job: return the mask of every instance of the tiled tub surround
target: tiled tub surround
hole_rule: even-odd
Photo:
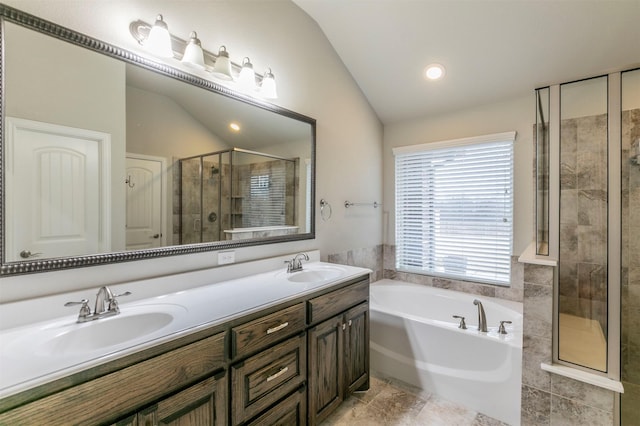
[[[38,330],[57,321],[73,328],[88,326],[84,324],[76,325],[77,311],[71,312],[63,304],[70,300],[95,299],[95,289],[1,305],[0,322],[3,328],[0,332],[0,359],[0,375],[2,379],[0,397],[6,397],[139,351],[184,336],[229,320],[239,315],[248,314],[331,285],[338,282],[371,272],[365,269],[343,266],[341,275],[324,281],[300,284],[286,279],[288,275],[282,264],[294,255],[287,255],[274,258],[216,268],[214,275],[211,270],[205,270],[118,285],[110,286],[114,293],[132,292],[129,302],[122,301],[120,308],[123,316],[129,309],[160,304],[181,306],[188,311],[188,315],[179,315],[167,329],[167,334],[146,336],[90,352],[71,353],[63,357],[38,355],[38,345],[16,357],[16,351],[11,350],[13,343],[20,344],[28,330]],[[303,264],[309,269],[325,265],[319,261],[319,252],[309,252],[311,262]],[[18,313],[35,312],[34,317],[27,319]]]
[[[523,265],[519,263],[517,256],[512,256],[511,261],[511,285],[507,287],[453,279],[396,271],[395,266],[395,245],[384,245],[383,274],[383,278],[393,279],[418,284],[468,293],[473,294],[518,302],[522,302],[523,294]]]

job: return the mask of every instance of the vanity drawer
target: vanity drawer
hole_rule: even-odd
[[[305,385],[268,410],[257,418],[246,424],[246,426],[296,426],[306,424],[306,415],[307,417],[306,406],[307,394]]]
[[[369,282],[368,278],[351,285],[317,297],[308,301],[309,323],[311,324],[319,322],[329,318],[369,298]]]
[[[306,333],[303,333],[231,367],[232,392],[232,423],[236,425],[247,420],[261,412],[294,390],[306,380]]]
[[[300,303],[280,311],[264,316],[252,321],[239,326],[232,329],[232,358],[239,358],[248,355],[271,345],[284,338],[303,331],[305,327],[305,308],[304,303]]]

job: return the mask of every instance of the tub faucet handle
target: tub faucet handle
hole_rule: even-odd
[[[453,315],[453,318],[458,319],[460,319],[460,322],[458,328],[463,329],[467,329],[465,321],[465,317],[457,315]]]
[[[500,321],[500,324],[498,329],[498,333],[501,334],[506,335],[507,333],[506,329],[504,325],[505,324],[510,324],[513,322],[511,321]]]

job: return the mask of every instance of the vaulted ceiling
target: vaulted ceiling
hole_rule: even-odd
[[[580,79],[640,66],[640,0],[393,0],[292,0],[318,23],[383,123],[387,124],[476,106],[525,95],[538,87]],[[423,78],[424,68],[431,63],[442,63],[446,69],[446,76],[439,81],[428,81]]]

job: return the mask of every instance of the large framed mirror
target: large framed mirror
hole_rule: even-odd
[[[2,55],[2,164],[1,173],[2,263],[0,275],[27,273],[314,238],[315,162],[315,119],[293,112],[230,90],[210,80],[143,57],[0,4]]]

